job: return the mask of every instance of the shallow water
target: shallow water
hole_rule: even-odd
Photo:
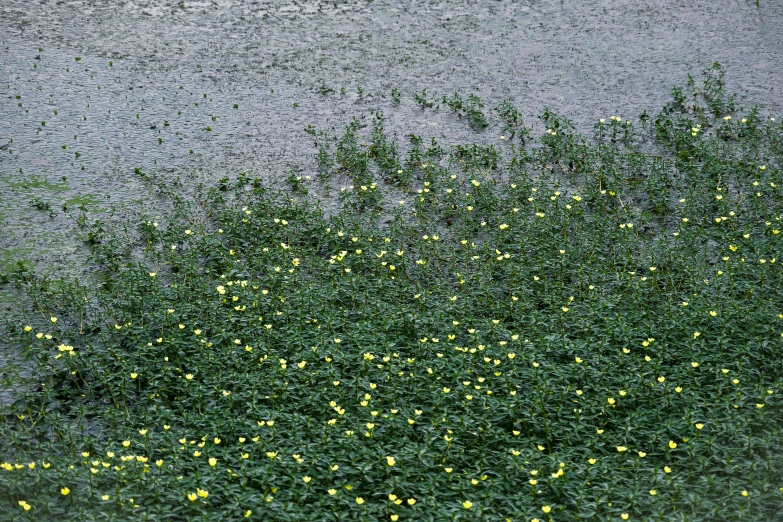
[[[278,183],[292,171],[314,175],[314,140],[303,131],[308,124],[337,135],[352,116],[379,109],[388,116],[387,133],[401,143],[409,132],[435,138],[443,145],[471,141],[497,142],[499,131],[494,124],[478,135],[446,108],[423,110],[411,99],[423,87],[435,95],[477,93],[488,107],[510,98],[537,132],[543,130],[534,119],[545,106],[572,119],[584,131],[598,118],[615,114],[628,119],[660,109],[673,85],[717,61],[727,66],[727,86],[746,105],[756,104],[778,116],[783,110],[783,2],[726,0],[637,2],[597,0],[541,3],[504,0],[431,2],[367,1],[82,1],[4,0],[0,5],[0,253],[0,275],[20,262],[55,275],[78,275],[87,270],[85,247],[74,233],[79,215],[119,220],[144,212],[162,217],[167,202],[133,173],[136,168],[179,184],[183,191],[245,170]],[[0,285],[0,304],[15,304],[9,289]],[[391,101],[391,88],[401,91],[401,104]]]

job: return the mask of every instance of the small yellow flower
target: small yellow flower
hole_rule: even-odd
[[[63,496],[67,496],[70,492],[70,489],[67,487],[62,487],[60,491]]]
[[[308,483],[312,480],[310,476],[305,476],[304,478],[303,476],[303,480],[306,484]]]
[[[467,500],[462,503],[463,508],[468,509],[470,509],[473,505],[473,503],[471,501]]]
[[[622,520],[627,520],[629,519],[629,515],[626,513],[624,513],[620,515],[620,516]]]
[[[217,459],[213,457],[214,458],[209,458],[209,460],[208,461],[210,466],[213,467],[217,464]]]
[[[244,513],[244,517],[246,518],[249,518],[252,514],[252,510],[248,510]]]
[[[746,497],[750,494],[745,490],[744,489],[741,493],[741,495],[744,497]]]
[[[194,502],[197,498],[197,494],[195,493],[189,493],[187,496],[188,499],[192,502]]]
[[[394,466],[396,462],[395,458],[390,456],[387,456],[386,459],[388,466]]]
[[[617,446],[616,448],[618,452],[625,452],[627,449],[627,447],[623,446]]]
[[[671,469],[669,466],[664,466],[664,472],[668,474],[669,472],[670,474],[672,470]]]
[[[361,497],[356,497],[356,499],[355,500],[358,505],[360,505],[364,503],[364,499]]]
[[[551,511],[551,507],[549,505],[545,505],[541,508],[544,513],[547,514]]]
[[[335,490],[337,489],[330,489],[327,491],[329,495],[335,495],[337,491]]]
[[[676,442],[670,440],[668,444],[668,447],[671,449],[675,449],[677,447],[677,443],[674,443]]]
[[[407,498],[407,503],[412,506],[413,505],[416,503],[416,499],[414,498],[409,498],[408,500]]]

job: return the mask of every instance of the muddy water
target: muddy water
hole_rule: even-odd
[[[544,2],[500,0],[468,1],[230,1],[110,0],[94,1],[2,0],[0,6],[0,275],[20,262],[53,274],[79,274],[86,269],[84,247],[74,234],[80,213],[108,220],[166,213],[166,202],[134,174],[136,167],[180,184],[182,190],[245,171],[279,182],[292,171],[313,175],[315,150],[306,125],[337,134],[352,116],[382,109],[389,120],[387,131],[402,143],[410,132],[437,139],[442,145],[471,141],[498,142],[497,124],[477,135],[445,108],[421,110],[411,96],[424,88],[438,97],[455,92],[478,94],[488,107],[510,98],[539,132],[534,118],[546,106],[589,129],[597,118],[616,114],[628,119],[661,108],[672,85],[718,60],[728,68],[727,83],[745,105],[759,104],[766,113],[783,114],[783,2],[767,0],[656,1],[644,2],[596,0]],[[7,288],[0,286],[0,303],[14,302]],[[399,105],[391,99],[392,87],[402,93]]]

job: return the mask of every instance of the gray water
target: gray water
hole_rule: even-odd
[[[729,0],[644,2],[596,0],[544,2],[499,0],[402,2],[395,0],[360,1],[88,1],[0,0],[0,218],[0,276],[19,262],[52,275],[79,275],[88,271],[85,246],[74,233],[80,214],[116,222],[145,213],[164,218],[168,202],[133,174],[136,167],[165,179],[184,190],[245,171],[278,183],[293,171],[305,176],[315,174],[313,139],[303,131],[308,125],[337,135],[352,116],[380,109],[387,115],[389,135],[404,144],[408,132],[436,138],[442,145],[471,141],[498,142],[499,126],[493,125],[478,135],[446,108],[422,110],[411,97],[424,88],[435,95],[476,93],[488,107],[510,98],[539,133],[536,117],[545,106],[573,120],[582,131],[612,114],[632,120],[644,111],[655,113],[668,98],[670,88],[718,60],[727,68],[727,86],[747,106],[758,103],[764,114],[783,114],[783,2]],[[16,306],[16,297],[0,283],[0,304]],[[395,105],[390,96],[393,87],[401,91],[401,103]],[[0,354],[0,367],[9,360]]]

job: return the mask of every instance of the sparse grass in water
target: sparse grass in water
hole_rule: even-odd
[[[184,202],[167,220],[143,220],[134,231],[93,230],[94,259],[108,274],[104,286],[91,287],[19,276],[41,313],[9,323],[10,337],[36,365],[33,390],[21,394],[1,425],[0,518],[19,520],[543,520],[776,520],[783,516],[783,466],[781,241],[783,125],[755,111],[724,113],[731,102],[718,79],[681,91],[657,116],[643,118],[638,128],[621,116],[600,121],[589,139],[577,133],[566,119],[544,110],[545,135],[535,140],[510,103],[500,104],[497,144],[468,144],[449,153],[413,134],[404,169],[378,115],[365,148],[357,120],[348,125],[333,157],[324,143],[318,152],[321,177],[347,175],[353,186],[341,191],[345,207],[332,216],[246,176],[224,181],[201,197],[210,220],[200,224]],[[389,180],[412,188],[403,201],[386,201]],[[131,244],[144,248],[143,262],[126,256]],[[295,192],[310,182],[296,176],[289,180]],[[644,152],[639,143],[652,143],[661,153]],[[409,178],[394,180],[395,167]]]

